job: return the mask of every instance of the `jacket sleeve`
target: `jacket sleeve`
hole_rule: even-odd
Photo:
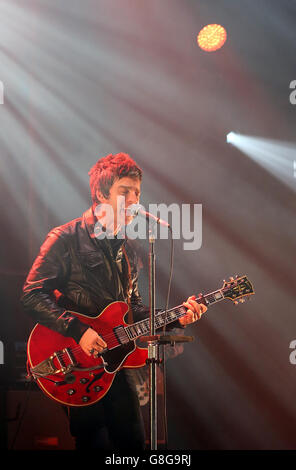
[[[131,296],[131,305],[135,322],[143,320],[149,317],[149,307],[148,307],[143,304],[141,296],[139,292],[138,283],[138,273],[136,273],[133,277],[133,288]]]
[[[55,290],[62,289],[66,282],[69,274],[69,250],[63,233],[57,229],[53,229],[47,236],[43,243],[24,284],[21,298],[21,302],[25,311],[37,322],[65,336],[71,337],[78,343],[84,332],[88,329],[88,325],[84,324],[78,320],[78,318],[72,315],[57,304],[54,294]]]

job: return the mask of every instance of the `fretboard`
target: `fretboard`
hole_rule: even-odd
[[[155,328],[158,329],[162,327],[175,321],[186,314],[187,309],[184,305],[180,305],[166,311],[161,311],[155,314]],[[145,335],[148,335],[150,331],[150,325],[149,318],[148,318],[127,326],[126,325],[125,330],[129,338],[133,340]],[[204,296],[200,299],[198,298],[196,299],[197,303],[203,303],[208,306],[224,299],[223,293],[221,289],[208,294]]]

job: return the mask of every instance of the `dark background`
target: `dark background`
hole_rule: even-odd
[[[289,362],[290,342],[296,338],[295,305],[295,177],[293,171],[296,143],[295,137],[296,107],[290,103],[290,82],[295,79],[296,3],[288,0],[218,0],[82,1],[33,0],[25,1],[0,1],[1,27],[0,40],[1,78],[4,85],[4,103],[0,107],[1,303],[0,338],[4,346],[4,364],[0,366],[2,391],[20,389],[24,381],[24,347],[33,324],[23,312],[19,302],[22,283],[49,229],[79,216],[90,206],[88,171],[99,157],[121,151],[129,153],[143,169],[142,203],[200,203],[203,208],[202,247],[196,251],[183,250],[183,240],[175,240],[175,260],[170,305],[176,305],[193,293],[208,292],[221,287],[223,279],[236,274],[247,274],[257,292],[250,301],[236,307],[229,301],[217,304],[197,323],[187,328],[186,333],[195,335],[195,342],[185,345],[183,354],[167,362],[169,445],[171,449],[294,449],[296,445],[295,365]],[[220,23],[226,28],[228,36],[224,48],[212,53],[203,52],[197,45],[196,37],[201,28],[208,23]],[[157,305],[164,305],[169,273],[169,243],[160,239],[157,243]],[[143,266],[140,283],[144,298],[147,303],[147,242],[142,241]],[[225,141],[230,130],[239,134],[233,146]],[[5,396],[1,410],[6,413]]]

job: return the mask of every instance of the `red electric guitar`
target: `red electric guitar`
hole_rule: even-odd
[[[135,368],[145,366],[148,355],[146,348],[141,348],[136,345],[136,340],[142,336],[149,335],[149,318],[132,324],[127,324],[124,319],[128,307],[126,303],[118,301],[110,304],[96,317],[90,317],[74,312],[70,312],[99,333],[107,344],[106,350],[97,358],[87,356],[79,345],[72,338],[66,337],[44,326],[37,324],[32,331],[27,344],[28,372],[37,382],[42,391],[51,398],[62,404],[70,406],[84,406],[92,404],[100,400],[108,391],[112,384],[116,373],[122,368]],[[196,302],[203,303],[208,306],[224,299],[230,299],[236,303],[243,302],[245,297],[255,294],[252,285],[245,275],[241,277],[231,278],[229,282],[224,281],[223,288],[198,298]],[[157,312],[155,322],[157,329],[176,320],[184,315],[187,310],[182,304],[167,311]]]

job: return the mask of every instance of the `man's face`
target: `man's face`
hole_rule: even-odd
[[[130,205],[139,203],[141,186],[141,181],[137,178],[123,177],[123,178],[115,180],[113,184],[110,189],[109,196],[110,197],[106,198],[98,191],[97,196],[101,203],[102,204],[108,204],[112,207],[114,216],[114,229],[118,226],[126,225],[132,221],[133,217],[127,214],[126,210]]]

